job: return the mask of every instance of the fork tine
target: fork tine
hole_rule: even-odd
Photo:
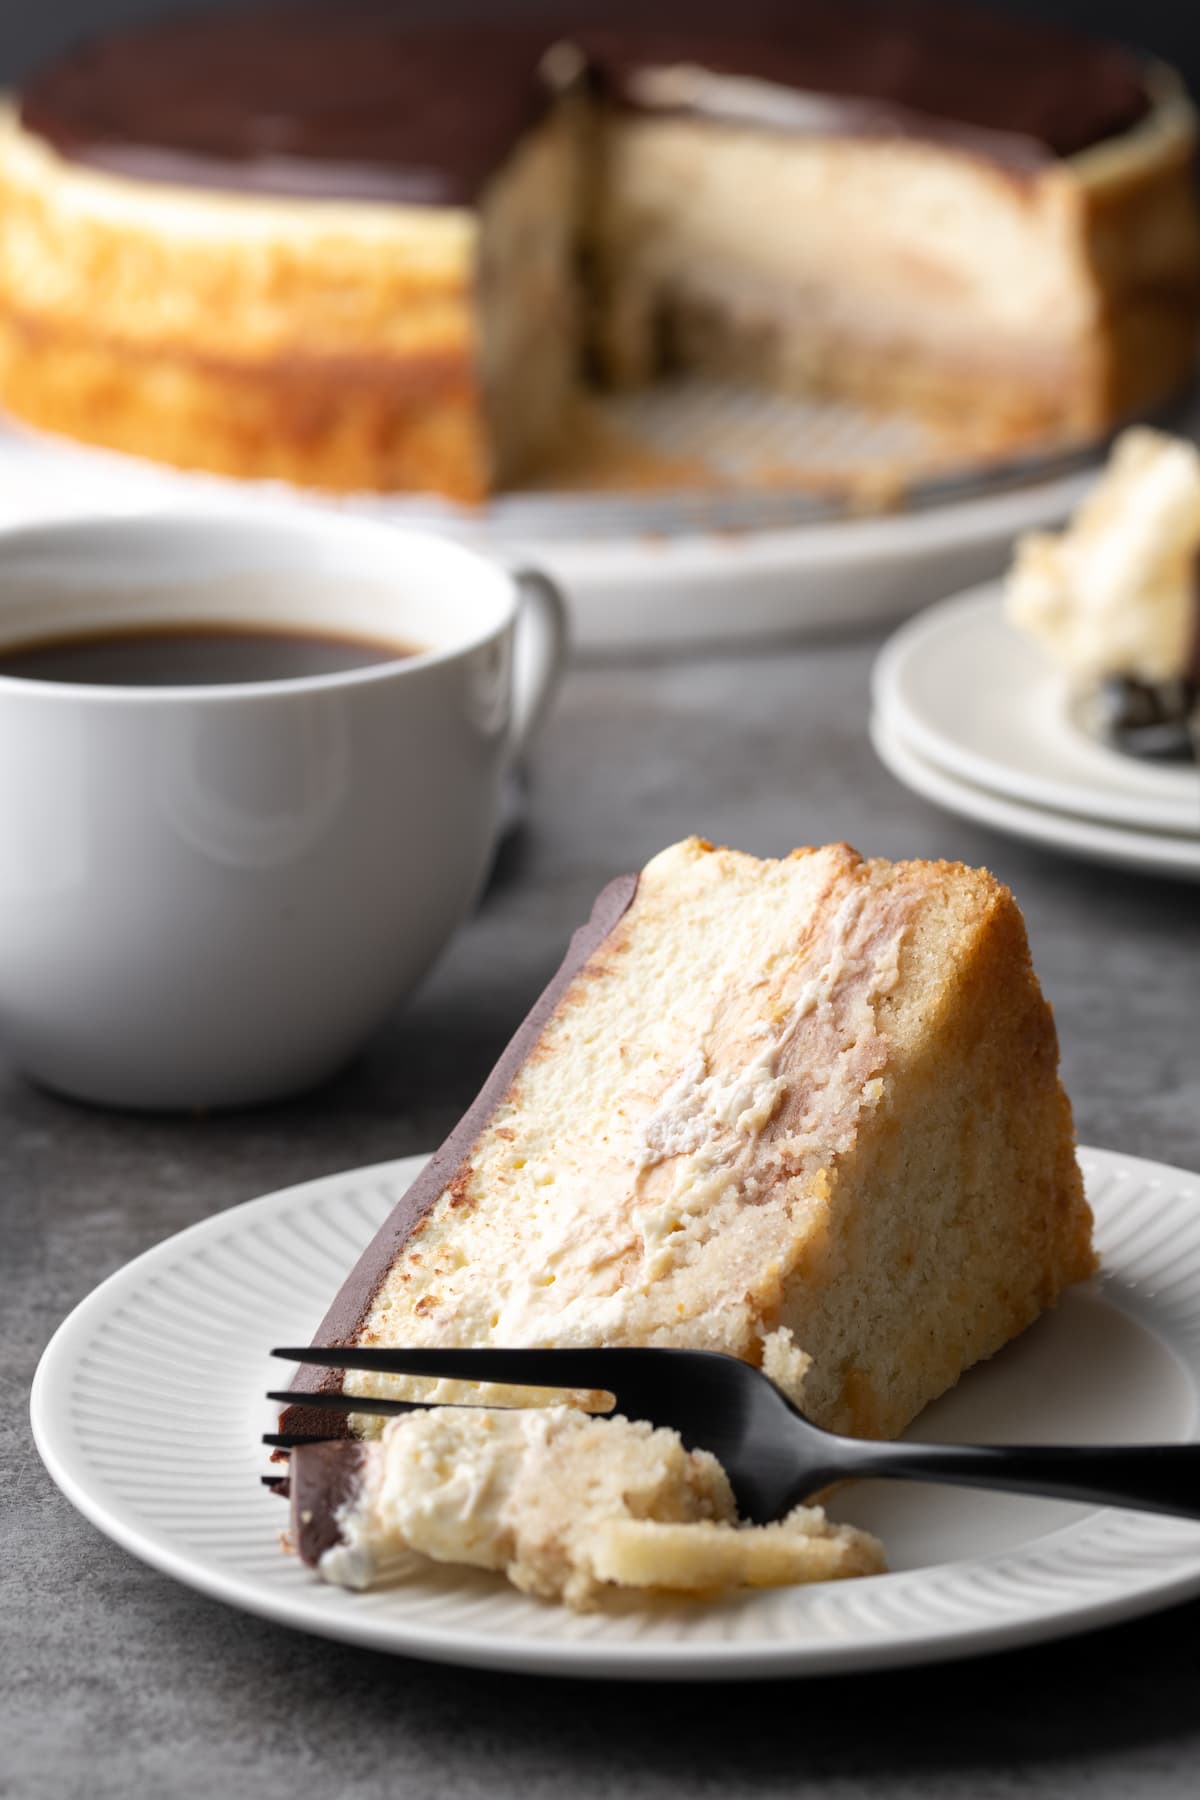
[[[315,1408],[341,1412],[359,1412],[382,1416],[393,1416],[428,1410],[428,1403],[352,1396],[336,1393],[285,1391],[268,1391],[266,1397],[269,1401],[306,1408]]]
[[[617,1414],[676,1431],[687,1449],[709,1449],[725,1467],[742,1515],[759,1523],[782,1515],[799,1495],[793,1446],[781,1455],[798,1431],[820,1441],[813,1484],[825,1487],[843,1471],[828,1447],[843,1442],[817,1430],[763,1372],[731,1354],[666,1347],[543,1348],[432,1348],[316,1346],[276,1349],[271,1353],[290,1362],[393,1374],[613,1395]],[[424,1410],[438,1402],[365,1398],[317,1387],[315,1391],[273,1392],[268,1398],[304,1411],[315,1408],[389,1416]],[[297,1425],[321,1422],[297,1417]]]
[[[614,1379],[624,1375],[635,1377],[647,1370],[647,1357],[654,1357],[660,1374],[666,1358],[687,1358],[697,1353],[659,1348],[649,1352],[639,1348],[568,1349],[554,1348],[456,1348],[420,1349],[309,1346],[273,1349],[271,1355],[302,1364],[404,1375],[533,1386],[615,1391]]]
[[[287,1406],[320,1409],[344,1413],[353,1412],[389,1417],[431,1410],[488,1410],[490,1403],[483,1400],[476,1402],[447,1402],[413,1401],[346,1395],[339,1392],[305,1392],[298,1390],[268,1391],[266,1399]],[[290,1437],[285,1434],[263,1434],[263,1442],[282,1447],[288,1444],[307,1441],[303,1433]],[[315,1434],[311,1441],[329,1441],[330,1434]]]

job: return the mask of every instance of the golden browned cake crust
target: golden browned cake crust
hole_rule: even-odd
[[[43,430],[183,468],[333,491],[434,490],[465,501],[481,500],[491,488],[491,451],[483,423],[477,382],[469,359],[448,353],[442,364],[432,357],[372,365],[316,356],[266,359],[256,365],[105,342],[9,313],[0,317],[0,393],[10,411]]]
[[[164,187],[68,163],[26,130],[9,108],[0,113],[0,395],[8,409],[41,428],[180,466],[335,490],[431,489],[474,501],[519,471],[556,427],[573,381],[575,331],[566,255],[575,148],[570,118],[552,119],[529,135],[474,208],[342,203]],[[522,383],[519,410],[507,390],[515,378]],[[489,306],[481,305],[486,258]]]
[[[69,165],[25,132],[10,111],[0,118],[0,390],[7,406],[38,426],[172,463],[237,475],[277,477],[329,488],[432,486],[475,497],[490,476],[473,357],[470,284],[475,231],[469,216],[349,206],[321,211],[297,202],[156,189]]]
[[[520,1057],[415,1197],[384,1228],[316,1340],[370,1344],[661,1344],[722,1351],[762,1364],[822,1425],[892,1436],[976,1360],[992,1354],[1095,1265],[1067,1102],[1058,1079],[1054,1024],[1032,969],[1022,919],[1010,892],[986,873],[951,864],[869,862],[842,845],[765,862],[692,839],[661,853],[640,875],[634,897],[520,1041]],[[459,1387],[348,1374],[345,1389],[455,1399]]]

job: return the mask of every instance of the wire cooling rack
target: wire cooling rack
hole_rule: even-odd
[[[424,494],[304,496],[358,514],[445,531],[483,549],[570,541],[603,543],[642,537],[683,538],[711,533],[776,531],[834,519],[926,510],[1061,478],[1098,460],[1107,445],[1095,442],[1066,449],[1029,447],[1000,458],[973,437],[969,422],[949,430],[902,414],[875,414],[841,401],[770,395],[735,384],[691,377],[589,402],[564,435],[563,453],[546,477],[475,507]],[[174,469],[49,438],[0,421],[0,523],[59,516],[66,510],[128,510],[149,504],[297,498],[296,491],[277,483],[247,483]],[[1200,436],[1200,395],[1191,393],[1158,422]]]

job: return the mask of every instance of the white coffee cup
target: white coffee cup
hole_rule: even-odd
[[[45,1085],[95,1102],[145,1109],[229,1107],[286,1095],[331,1075],[424,975],[478,894],[494,844],[500,780],[540,718],[564,664],[563,605],[543,578],[515,575],[453,543],[387,526],[297,509],[296,514],[166,515],[55,524],[0,535],[0,655],[19,644],[127,628],[223,623],[354,635],[418,645],[418,655],[335,674],[209,687],[97,687],[0,674],[0,1035],[20,1066]]]

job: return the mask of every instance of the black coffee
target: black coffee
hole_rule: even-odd
[[[200,686],[277,681],[331,674],[395,662],[421,653],[419,646],[388,640],[312,631],[223,624],[133,627],[51,639],[0,650],[0,674],[30,680],[104,686]]]

